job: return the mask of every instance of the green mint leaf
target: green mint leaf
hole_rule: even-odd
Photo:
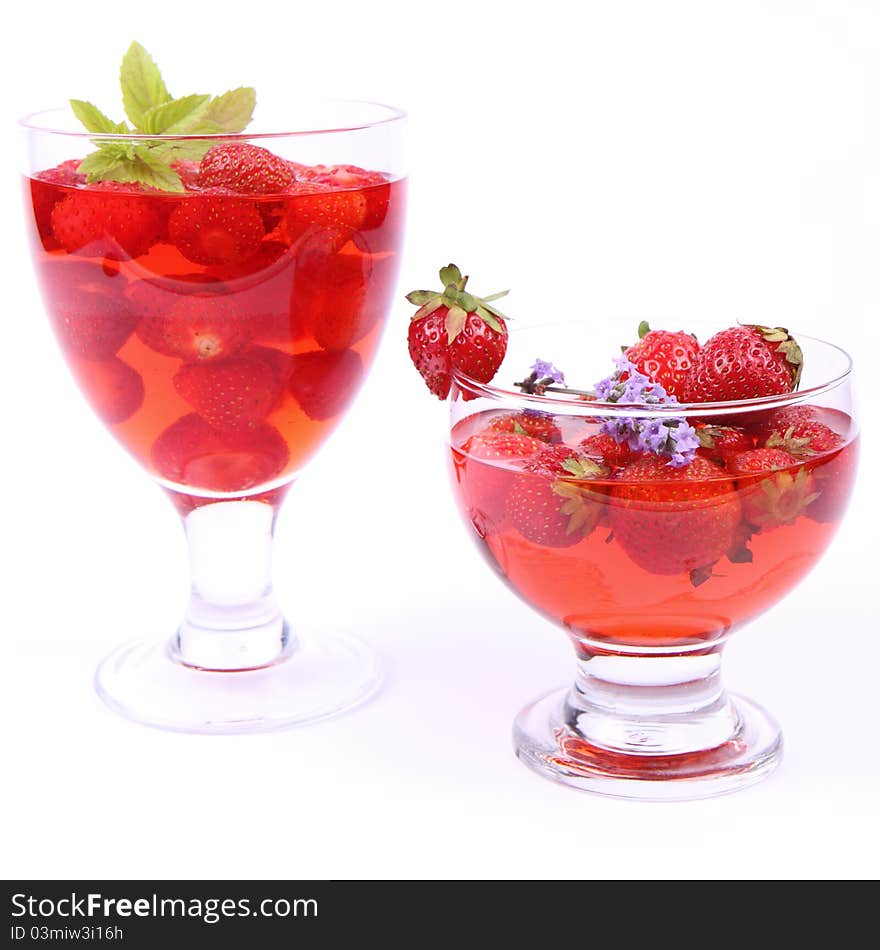
[[[109,148],[102,148],[85,157],[78,167],[78,172],[87,176],[87,181],[92,182],[109,178],[114,181],[113,175],[127,160],[125,154],[115,149]]]
[[[185,191],[179,175],[148,146],[137,146],[135,150],[135,157],[128,167],[132,177],[126,180],[135,181],[166,191],[180,193]]]
[[[215,143],[209,140],[181,140],[179,141],[150,143],[151,152],[168,164],[184,160],[200,161],[203,156]]]
[[[120,71],[120,83],[125,111],[129,119],[138,130],[142,127],[145,114],[152,108],[172,100],[158,68],[146,50],[138,42],[132,42],[123,59]]]
[[[146,145],[133,146],[126,143],[109,143],[86,157],[80,165],[78,170],[87,176],[89,182],[104,180],[142,184],[169,192],[180,193],[184,191],[180,177]]]
[[[126,123],[115,123],[101,112],[97,107],[86,101],[72,99],[68,101],[76,117],[88,131],[96,133],[124,133],[128,131]]]
[[[182,181],[171,165],[180,160],[200,160],[214,143],[211,139],[194,137],[239,133],[251,122],[256,102],[256,92],[251,86],[233,89],[220,96],[194,95],[172,98],[153,59],[140,43],[132,42],[123,59],[120,71],[120,83],[125,111],[136,133],[157,138],[153,141],[94,139],[97,150],[83,160],[80,169],[89,182],[104,180],[137,183],[175,193],[184,192]],[[88,131],[97,135],[126,135],[131,131],[125,123],[115,123],[92,104],[82,100],[69,100],[73,112]],[[163,141],[159,136],[187,136],[185,140]]]
[[[210,99],[210,95],[190,95],[178,99],[174,99],[148,109],[144,114],[140,131],[149,134],[172,134],[186,135],[200,123]]]
[[[256,91],[251,87],[239,87],[212,99],[209,104],[204,116],[206,121],[215,125],[217,132],[237,133],[243,131],[250,122],[256,103]],[[208,131],[200,128],[199,132]]]

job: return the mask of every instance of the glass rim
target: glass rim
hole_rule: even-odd
[[[457,387],[474,397],[520,402],[527,408],[547,411],[576,409],[611,416],[624,416],[661,417],[688,415],[726,415],[740,411],[756,411],[793,405],[832,391],[848,380],[854,374],[852,357],[840,346],[810,335],[793,333],[794,339],[812,342],[836,351],[846,361],[843,371],[817,385],[787,393],[741,400],[717,402],[655,404],[610,402],[585,399],[576,394],[550,393],[539,395],[479,382],[456,368],[452,368],[452,378]],[[516,334],[544,327],[561,327],[560,323],[545,323],[513,328],[509,333]]]
[[[376,101],[340,98],[315,98],[302,97],[290,101],[315,104],[365,106],[383,110],[389,114],[370,121],[330,125],[326,127],[266,132],[245,130],[237,133],[185,134],[174,135],[138,133],[102,133],[90,132],[84,129],[64,129],[41,123],[36,120],[63,113],[70,114],[68,106],[58,106],[29,113],[19,119],[17,125],[21,130],[95,141],[187,141],[200,140],[235,141],[270,140],[289,137],[323,135],[362,131],[407,120],[408,114],[404,109]]]

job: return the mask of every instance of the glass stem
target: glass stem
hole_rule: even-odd
[[[185,617],[172,644],[173,653],[180,662],[200,669],[221,671],[257,669],[272,664],[291,652],[293,645],[287,625],[274,597],[271,578],[271,557],[276,507],[261,501],[235,500],[200,505],[185,516],[184,525],[189,547],[192,587]]]
[[[591,744],[616,752],[640,755],[674,755],[714,748],[730,740],[740,730],[739,716],[724,691],[721,679],[721,651],[718,647],[714,652],[680,655],[629,655],[583,652],[579,654],[577,677],[565,703],[564,716],[567,728]]]

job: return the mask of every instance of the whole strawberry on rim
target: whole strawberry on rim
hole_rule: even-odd
[[[408,339],[410,357],[432,393],[444,400],[449,394],[453,370],[457,370],[478,382],[487,383],[494,377],[504,357],[507,346],[506,318],[492,303],[509,293],[504,291],[481,298],[466,291],[468,279],[454,263],[440,269],[439,276],[444,289],[440,291],[416,290],[407,295],[407,300],[419,308],[411,318]]]
[[[624,350],[624,356],[644,374],[663,387],[668,395],[678,397],[682,393],[686,378],[692,369],[701,345],[694,335],[681,331],[651,330],[648,321],[642,321],[638,328],[639,341]]]
[[[718,332],[706,342],[696,355],[693,367],[684,380],[683,401],[687,403],[738,401],[793,392],[798,386],[802,370],[803,356],[800,346],[785,328],[753,325],[741,325]]]

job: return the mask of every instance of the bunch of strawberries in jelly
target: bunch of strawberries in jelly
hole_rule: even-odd
[[[94,139],[95,151],[34,173],[25,182],[32,210],[34,258],[47,309],[66,357],[81,388],[99,416],[138,459],[182,496],[246,494],[290,479],[324,439],[356,392],[377,345],[395,286],[403,223],[404,183],[381,171],[346,165],[306,165],[236,136],[249,124],[256,101],[253,89],[239,88],[219,96],[171,96],[155,64],[141,46],[133,43],[122,62],[121,86],[128,123],[116,123],[90,103],[72,99],[72,110]],[[264,140],[276,149],[296,150],[299,137],[276,135]]]
[[[432,393],[455,398],[451,444],[454,488],[459,506],[493,567],[523,599],[582,639],[635,646],[714,641],[775,602],[816,563],[841,519],[855,475],[857,447],[854,425],[844,406],[784,398],[797,392],[803,369],[804,351],[785,328],[743,325],[723,329],[701,344],[692,333],[639,327],[639,340],[608,358],[609,374],[589,389],[571,389],[555,364],[538,359],[525,377],[505,387],[490,385],[505,357],[508,341],[506,321],[492,303],[500,294],[481,299],[468,292],[458,267],[441,270],[442,292],[415,291],[407,298],[418,307],[409,329],[410,355]]]

